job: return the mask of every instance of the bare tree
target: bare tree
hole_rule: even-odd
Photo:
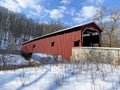
[[[120,34],[118,33],[119,31],[119,29],[120,25],[119,27],[120,21],[120,10],[117,8],[113,8],[109,9],[102,7],[97,7],[95,15],[93,16],[93,20],[96,21],[103,31],[102,38],[102,46],[117,47],[119,47],[119,42],[120,36],[119,38]]]

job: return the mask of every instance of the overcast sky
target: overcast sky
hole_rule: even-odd
[[[51,21],[52,20],[60,20],[65,24],[69,26],[75,25],[77,24],[84,23],[90,21],[92,16],[95,12],[95,7],[98,6],[115,7],[120,7],[120,0],[0,0],[0,6],[6,7],[7,8],[12,11],[22,13],[26,15],[27,17],[32,18],[36,20],[47,22]]]

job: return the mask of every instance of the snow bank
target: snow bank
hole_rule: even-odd
[[[43,61],[50,62],[54,62],[55,60],[55,56],[47,54],[39,53],[33,53],[31,57],[33,60],[41,62]],[[57,61],[62,61],[62,58],[59,54],[57,57]]]

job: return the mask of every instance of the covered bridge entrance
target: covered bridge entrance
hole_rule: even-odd
[[[89,29],[85,29],[82,33],[82,36],[83,46],[88,47],[100,46],[100,35],[98,31],[96,30]]]

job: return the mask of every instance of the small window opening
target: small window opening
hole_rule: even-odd
[[[33,45],[33,48],[37,47],[35,46],[37,45]]]
[[[74,47],[80,46],[79,45],[80,40],[76,40],[78,41],[74,41]]]
[[[51,42],[51,46],[53,47],[55,43],[56,42]]]

